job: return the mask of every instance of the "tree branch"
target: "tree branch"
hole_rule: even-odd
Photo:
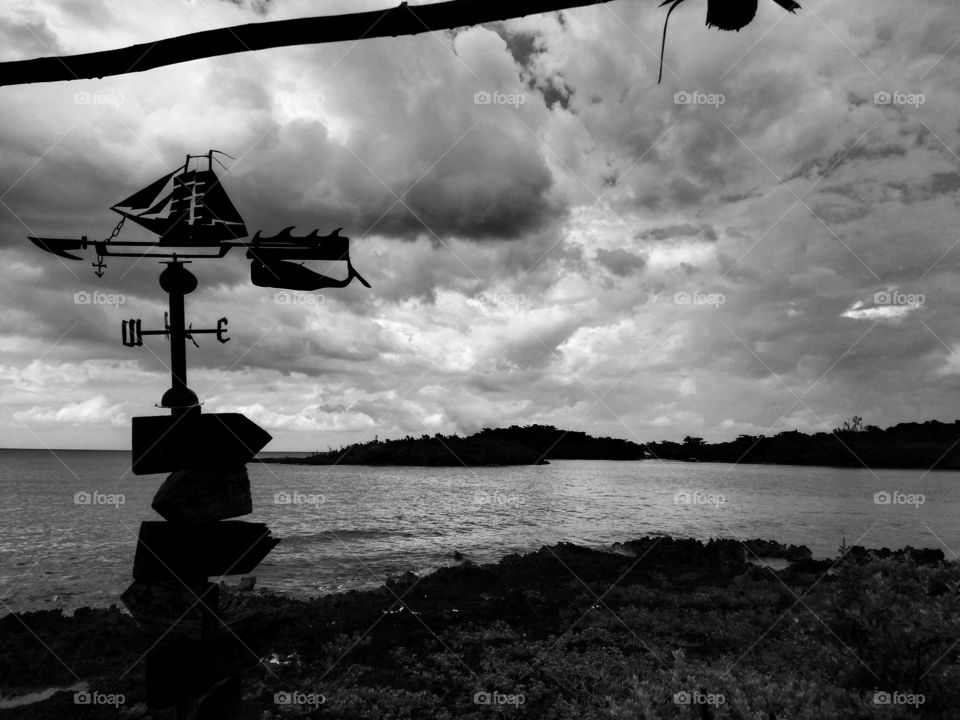
[[[406,4],[380,11],[254,23],[205,31],[117,49],[67,56],[56,56],[0,63],[0,86],[94,78],[127,74],[205,58],[277,47],[349,41],[368,38],[408,35],[474,25],[575,7],[609,2],[611,0],[452,0],[433,4],[411,7]]]

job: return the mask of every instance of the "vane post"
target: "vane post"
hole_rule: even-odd
[[[161,401],[161,407],[169,408],[173,417],[180,417],[191,412],[199,412],[199,401],[197,396],[187,385],[186,353],[185,296],[197,288],[197,278],[174,256],[173,260],[163,263],[167,266],[160,275],[160,286],[169,296],[169,329],[172,385],[164,394]]]

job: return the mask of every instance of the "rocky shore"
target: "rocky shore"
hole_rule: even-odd
[[[938,550],[876,551],[846,547],[836,560],[813,560],[808,549],[766,541],[699,541],[647,536],[600,551],[564,543],[478,567],[465,558],[422,578],[409,572],[372,591],[355,591],[300,601],[260,592],[221,589],[221,602],[231,620],[216,651],[242,671],[243,718],[481,718],[512,715],[541,718],[834,718],[955,717],[960,703],[960,569]],[[3,716],[17,720],[56,718],[144,718],[144,657],[154,638],[125,612],[116,608],[78,610],[71,618],[53,610],[0,617],[0,706]],[[49,688],[66,688],[41,701],[10,708],[11,698]],[[782,571],[764,565],[772,557],[790,562]]]

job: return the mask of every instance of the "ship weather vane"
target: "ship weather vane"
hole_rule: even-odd
[[[349,253],[349,239],[340,234],[340,228],[322,237],[316,229],[305,236],[294,236],[292,226],[266,238],[259,230],[251,239],[245,223],[213,168],[222,152],[210,149],[205,155],[186,155],[184,163],[109,208],[122,217],[106,239],[28,237],[36,246],[59,257],[72,260],[83,260],[77,253],[90,249],[95,252],[94,273],[100,278],[106,273],[108,258],[156,259],[166,266],[159,276],[160,286],[169,296],[169,306],[162,329],[144,329],[139,318],[122,321],[122,342],[125,347],[142,347],[144,337],[163,335],[170,343],[171,386],[159,404],[183,427],[227,416],[201,415],[199,399],[187,385],[185,347],[187,339],[198,347],[196,335],[211,334],[221,343],[227,342],[227,318],[219,318],[215,327],[195,329],[185,321],[184,297],[197,288],[197,277],[185,267],[193,261],[224,258],[233,247],[245,249],[254,286],[302,291],[347,287],[355,278],[369,289],[370,285],[353,267]],[[155,418],[133,418],[134,472],[157,472],[156,467],[170,465],[169,459],[157,464]],[[321,274],[301,264],[308,260],[346,263],[346,276],[340,279]],[[119,236],[128,220],[157,236],[155,240],[128,240]],[[190,437],[185,432],[176,432],[186,450],[179,454],[192,456]],[[165,431],[163,446],[173,438]]]

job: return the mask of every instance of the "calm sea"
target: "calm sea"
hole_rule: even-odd
[[[411,569],[419,574],[454,561],[451,556],[457,550],[475,562],[492,562],[509,553],[534,551],[544,544],[568,541],[599,548],[644,535],[665,534],[692,537],[767,538],[810,546],[816,556],[834,556],[841,541],[873,547],[938,546],[951,558],[960,547],[960,472],[882,471],[776,466],[633,462],[558,461],[549,465],[505,468],[399,468],[250,465],[255,510],[250,520],[266,522],[282,541],[257,569],[258,587],[302,597],[381,584],[385,578]],[[139,521],[158,518],[149,505],[164,476],[132,476],[128,452],[0,450],[0,615],[17,610],[110,605],[129,584]]]

